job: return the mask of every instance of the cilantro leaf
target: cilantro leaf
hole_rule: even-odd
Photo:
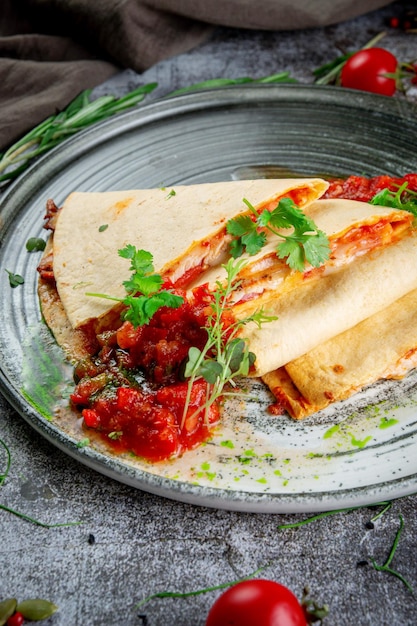
[[[183,298],[168,290],[162,290],[163,280],[159,274],[154,274],[153,257],[150,252],[139,249],[128,243],[124,248],[118,251],[119,256],[131,261],[130,270],[134,272],[129,279],[123,282],[127,295],[123,298],[114,298],[108,295],[91,293],[87,295],[109,299],[123,303],[127,309],[121,314],[123,319],[132,323],[134,327],[148,324],[156,312],[163,307],[178,308],[184,303]]]
[[[127,292],[131,293],[140,292],[145,295],[150,295],[158,291],[161,287],[163,283],[162,276],[154,274],[148,275],[141,275],[135,272],[130,279],[123,282],[123,284]]]
[[[235,218],[228,221],[226,227],[228,233],[237,237],[240,237],[256,229],[256,224],[249,215],[240,215]]]
[[[245,252],[251,256],[257,254],[266,243],[267,237],[265,229],[284,240],[277,245],[277,258],[285,259],[290,268],[303,272],[306,261],[314,267],[318,267],[328,259],[330,254],[330,248],[327,236],[323,232],[318,230],[315,224],[294,202],[291,198],[286,197],[281,199],[276,207],[271,211],[266,209],[258,214],[253,206],[245,198],[244,201],[253,215],[241,215],[227,222],[227,232],[234,237],[229,248],[230,253],[233,258],[237,258]],[[287,235],[281,231],[292,228],[292,233]]]

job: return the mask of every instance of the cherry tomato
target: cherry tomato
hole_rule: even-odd
[[[370,48],[361,50],[352,55],[346,62],[342,69],[341,76],[341,82],[342,86],[349,88],[372,92],[383,95],[392,96],[396,90],[396,79],[385,76],[388,74],[395,74],[398,67],[398,62],[395,56],[388,51],[382,48]]]
[[[206,626],[308,626],[303,609],[295,595],[286,587],[276,582],[264,579],[254,579],[241,582],[229,588],[215,601],[207,617]]]
[[[25,619],[22,613],[16,611],[13,615],[8,618],[7,622],[7,626],[22,626],[24,623]]]

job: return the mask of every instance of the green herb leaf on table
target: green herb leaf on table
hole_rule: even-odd
[[[271,211],[265,209],[260,213],[245,199],[245,203],[251,211],[251,215],[242,215],[227,222],[227,232],[236,238],[231,241],[230,252],[235,259],[245,252],[251,256],[257,254],[267,242],[266,229],[283,240],[277,246],[277,256],[282,259],[286,259],[287,264],[294,270],[303,271],[307,262],[314,267],[318,267],[329,258],[330,250],[328,239],[324,232],[320,231],[311,219],[306,216],[290,198],[285,198],[280,200],[276,208]],[[286,235],[281,230],[293,228],[292,233]]]
[[[404,528],[404,521],[401,513],[399,516],[400,524],[399,528],[396,533],[391,549],[387,558],[383,565],[378,565],[375,560],[371,558],[372,565],[376,571],[383,571],[388,573],[394,576],[400,580],[407,588],[412,594],[413,592],[412,587],[402,574],[395,570],[391,568],[391,563],[395,555],[403,528]]]

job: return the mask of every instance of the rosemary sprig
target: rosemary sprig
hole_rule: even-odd
[[[176,90],[168,94],[169,97],[183,94],[202,89],[213,89],[227,86],[245,84],[251,83],[258,84],[292,83],[299,82],[290,76],[289,72],[284,71],[256,79],[248,77],[242,77],[234,79],[224,78],[220,78],[210,79],[193,84]]]
[[[11,146],[7,151],[0,155],[0,184],[18,177],[29,165],[33,160],[54,147],[69,137],[96,123],[135,106],[143,100],[145,96],[156,88],[157,83],[150,83],[136,89],[120,98],[110,95],[100,97],[92,102],[90,98],[92,90],[85,90],[70,103],[63,111],[49,117],[26,134],[18,141]]]

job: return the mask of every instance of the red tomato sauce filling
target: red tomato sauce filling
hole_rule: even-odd
[[[211,298],[205,286],[194,291],[193,301],[186,301],[184,292],[175,289],[176,294],[184,296],[184,302],[178,309],[161,308],[147,325],[135,328],[130,322],[125,321],[119,329],[105,332],[97,337],[101,347],[97,355],[78,364],[75,369],[75,377],[78,382],[71,397],[72,404],[81,410],[85,426],[96,430],[116,452],[128,451],[151,461],[158,461],[178,455],[201,444],[211,436],[213,427],[219,419],[219,402],[204,408],[208,384],[201,378],[193,384],[190,397],[187,404],[188,382],[183,380],[183,371],[189,348],[193,346],[203,349],[208,335],[205,329]]]

